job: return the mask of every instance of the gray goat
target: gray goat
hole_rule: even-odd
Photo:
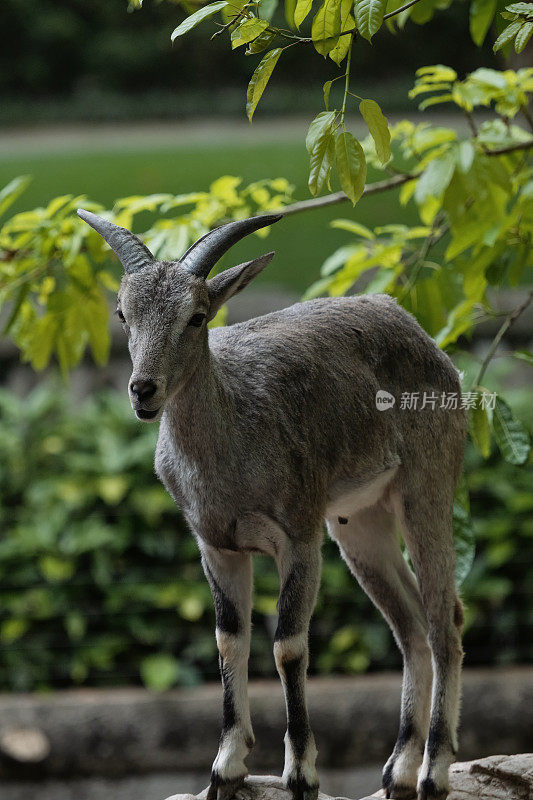
[[[223,692],[223,728],[211,778],[208,800],[230,800],[248,774],[244,761],[254,743],[247,696],[247,669],[251,630],[253,553],[268,554],[275,559],[280,577],[279,614],[273,653],[286,698],[287,726],[283,779],[296,800],[314,800],[318,794],[317,753],[306,706],[305,681],[308,662],[308,629],[319,586],[324,520],[350,570],[389,623],[403,656],[404,670],[399,736],[382,775],[387,797],[441,800],[448,793],[448,769],[456,752],[460,691],[462,608],[455,591],[452,501],[464,454],[465,416],[459,405],[440,403],[443,396],[461,397],[457,370],[414,319],[389,297],[380,295],[312,300],[233,326],[208,331],[207,324],[224,302],[247,285],[271,261],[272,253],[207,278],[217,261],[237,240],[280,219],[272,214],[228,223],[198,239],[178,262],[158,262],[133,233],[81,209],[77,214],[103,236],[125,266],[116,309],[127,335],[133,368],[129,389],[131,404],[139,420],[161,420],[154,470],[184,514],[197,541],[214,600]],[[375,398],[381,389],[397,398],[404,392],[440,398],[417,410],[404,409],[399,402],[381,411]],[[395,523],[399,526],[414,567],[414,576],[403,557]]]

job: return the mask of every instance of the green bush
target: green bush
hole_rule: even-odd
[[[79,405],[69,400],[61,383],[43,383],[24,400],[4,391],[0,392],[0,522],[4,531],[0,542],[0,690],[28,690],[84,684],[97,685],[143,683],[156,690],[218,677],[212,602],[193,537],[188,533],[177,509],[152,472],[156,428],[137,424],[126,398],[107,390]],[[500,460],[484,462],[471,448],[467,459],[474,521],[478,535],[479,554],[464,587],[469,626],[466,638],[467,663],[522,662],[533,655],[520,635],[532,618],[533,604],[530,592],[533,563],[532,501],[525,472]],[[325,543],[322,588],[311,632],[311,672],[352,672],[400,666],[400,658],[385,624],[353,579],[330,540]],[[278,583],[272,560],[259,557],[256,561],[256,583],[251,674],[257,676],[274,674],[270,637],[275,613]]]

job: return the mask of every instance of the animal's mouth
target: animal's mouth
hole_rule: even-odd
[[[135,409],[136,416],[140,419],[145,421],[155,419],[160,411],[160,408],[152,411],[141,409]]]

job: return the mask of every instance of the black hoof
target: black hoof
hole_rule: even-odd
[[[294,779],[290,779],[287,783],[287,787],[291,792],[292,796],[292,800],[317,800],[319,788],[318,785],[314,786],[310,786],[303,778],[296,778]]]
[[[399,784],[392,782],[383,786],[387,800],[416,800],[417,796],[417,792],[416,787]]]
[[[409,786],[405,784],[397,783],[393,780],[392,775],[394,763],[388,763],[384,769],[382,779],[382,784],[387,800],[416,800],[417,796],[417,791],[416,786]]]
[[[243,775],[233,779],[223,779],[217,773],[212,773],[209,787],[207,795],[207,800],[233,800],[236,794],[242,787],[247,776]]]
[[[418,787],[418,800],[445,800],[448,795],[449,791],[447,788],[443,789],[439,789],[431,778],[425,778]]]

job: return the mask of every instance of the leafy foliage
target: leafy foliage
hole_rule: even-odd
[[[312,44],[317,52],[325,58],[329,57],[339,67],[346,58],[345,71],[324,84],[324,102],[328,112],[331,89],[337,79],[344,78],[344,92],[340,108],[335,110],[334,131],[325,130],[323,136],[316,138],[316,152],[311,150],[309,188],[315,196],[331,185],[332,172],[336,172],[341,186],[355,205],[363,192],[355,191],[356,176],[365,173],[359,143],[352,134],[346,136],[345,115],[349,96],[361,100],[359,108],[375,140],[378,154],[383,164],[390,158],[390,134],[387,121],[375,100],[357,98],[349,89],[352,48],[358,37],[371,41],[386,22],[392,31],[396,23],[402,29],[408,18],[421,25],[430,20],[437,9],[448,6],[452,0],[420,0],[402,5],[396,0],[322,0],[311,19],[311,37],[300,36],[297,32],[310,15],[315,4],[313,0],[285,0],[285,17],[292,31],[280,27],[272,22],[278,0],[261,0],[254,2],[243,0],[228,8],[225,3],[211,3],[197,10],[185,19],[171,36],[180,35],[204,19],[223,9],[225,23],[217,33],[229,30],[232,47],[248,42],[248,53],[261,52],[275,42],[279,44],[264,56],[252,75],[248,88],[246,111],[251,122],[260,99],[283,51],[295,45]],[[476,70],[464,81],[458,81],[454,69],[438,66],[418,70],[418,81],[410,96],[445,91],[423,101],[421,108],[451,100],[467,112],[477,106],[495,104],[497,113],[513,118],[520,109],[527,113],[526,93],[530,91],[533,71],[528,69],[503,72],[485,69]],[[496,51],[514,38],[516,51],[521,53],[533,31],[533,13],[529,3],[514,3],[502,14],[512,22],[499,36],[494,46]],[[498,0],[472,0],[470,7],[470,31],[475,44],[482,45],[498,6]],[[452,165],[443,163],[431,166],[430,172],[449,172]],[[347,158],[347,143],[351,151],[358,156]],[[334,134],[340,126],[341,133],[334,144]],[[323,113],[314,119],[324,120]]]
[[[518,2],[510,5],[506,6],[506,11],[502,12],[501,16],[510,22],[498,37],[493,48],[495,52],[510,44],[514,40],[514,48],[516,53],[521,53],[525,48],[533,33],[533,8],[531,3],[522,2]]]
[[[152,472],[156,429],[138,425],[124,396],[111,392],[96,393],[85,403],[68,402],[63,390],[51,381],[40,386],[24,399],[0,391],[0,521],[4,532],[0,546],[0,689],[23,691],[84,684],[109,685],[140,682],[157,692],[173,685],[188,685],[216,675],[213,602],[200,565],[197,547],[174,504]],[[532,560],[531,495],[524,472],[494,457],[487,463],[471,448],[468,452],[468,486],[471,491],[472,517],[481,550],[463,588],[468,613],[467,655],[473,647],[470,663],[489,663],[504,653],[509,660],[528,657],[526,652],[499,647],[486,651],[487,635],[502,637],[501,620],[512,616],[516,629],[526,624],[531,607],[527,589]],[[372,667],[388,668],[399,665],[399,656],[384,622],[352,578],[331,540],[324,545],[324,576],[313,625],[312,672],[360,672]],[[270,633],[276,610],[278,579],[271,559],[258,558],[255,565],[254,626],[250,672],[256,676],[275,674]],[[464,496],[459,498],[454,511],[460,580],[470,571],[473,533]],[[514,592],[525,592],[519,603]]]
[[[75,212],[79,205],[98,213],[103,213],[102,206],[83,197],[65,196],[53,199],[46,207],[20,213],[5,222],[0,229],[0,257],[2,261],[0,284],[0,309],[8,303],[10,312],[2,333],[11,336],[21,351],[22,358],[38,370],[43,369],[55,354],[64,375],[81,360],[86,346],[90,346],[94,358],[99,365],[107,360],[109,349],[107,290],[115,291],[119,285],[108,268],[109,249],[100,237],[77,217]],[[212,183],[208,191],[180,195],[162,194],[147,196],[133,196],[117,200],[112,211],[106,215],[119,225],[132,228],[136,216],[145,211],[162,215],[142,237],[157,259],[176,259],[193,241],[221,222],[280,207],[290,200],[292,188],[285,179],[261,180],[242,188],[239,177],[223,176]],[[0,205],[5,211],[27,185],[27,178],[16,178],[0,194]]]
[[[487,288],[507,282],[516,287],[527,265],[531,265],[531,244],[533,237],[533,197],[530,169],[521,146],[533,144],[533,137],[522,128],[496,119],[485,121],[469,139],[460,141],[453,129],[424,123],[400,122],[392,128],[393,157],[388,166],[406,177],[399,202],[415,202],[421,223],[413,227],[389,224],[370,231],[341,220],[333,224],[354,234],[353,244],[345,245],[324,263],[320,280],[308,289],[306,297],[343,294],[356,284],[365,292],[384,291],[394,296],[413,314],[442,347],[454,345],[459,337],[473,331],[480,303],[490,312],[486,295]],[[476,87],[478,105],[504,104],[507,112],[517,114],[527,101],[528,71],[498,73],[488,70],[478,70],[461,83],[457,103],[460,107],[466,94],[473,100],[472,87]],[[451,98],[456,87],[455,73],[450,68],[441,66],[420,69],[414,93],[445,90]],[[362,143],[367,160],[375,168],[382,168],[375,140],[369,137]],[[511,88],[505,95],[503,85]]]
[[[323,86],[325,109],[311,122],[306,141],[310,159],[309,189],[316,196],[338,181],[343,191],[325,201],[359,200],[365,193],[400,188],[400,203],[413,205],[420,219],[413,227],[389,222],[370,229],[350,219],[338,219],[333,226],[349,235],[348,241],[324,263],[320,279],[306,295],[386,291],[413,314],[442,347],[457,353],[480,320],[496,316],[486,290],[519,285],[531,265],[533,229],[533,172],[527,158],[533,142],[528,100],[533,87],[533,70],[476,70],[460,81],[454,69],[440,64],[419,69],[411,97],[424,96],[421,107],[450,102],[466,115],[472,135],[461,139],[453,128],[402,121],[390,128],[376,101],[356,95],[350,89],[352,49],[359,38],[373,39],[383,25],[401,30],[408,19],[422,25],[451,0],[422,0],[405,8],[398,0],[322,0],[286,0],[285,15],[289,30],[273,23],[277,0],[231,0],[197,8],[173,31],[175,39],[220,11],[219,33],[228,33],[233,49],[246,44],[248,54],[264,53],[248,86],[247,111],[250,121],[284,49],[309,44],[322,56],[344,68]],[[68,416],[56,394],[43,388],[22,404],[5,393],[0,394],[0,516],[9,532],[0,545],[0,571],[5,573],[0,641],[6,655],[0,685],[22,689],[75,682],[101,682],[129,663],[152,689],[197,681],[213,661],[212,612],[206,583],[200,578],[195,546],[152,473],[153,430],[133,435],[133,420],[116,398],[102,395]],[[284,207],[291,202],[292,189],[282,177],[242,186],[240,178],[224,176],[203,192],[128,197],[117,201],[110,213],[83,197],[58,197],[44,207],[12,216],[0,228],[0,302],[6,309],[3,335],[11,335],[26,360],[39,370],[55,355],[64,374],[79,361],[88,344],[97,363],[105,361],[109,350],[106,291],[117,288],[102,240],[75,217],[74,209],[81,204],[131,229],[137,215],[147,212],[159,217],[142,237],[157,258],[175,258],[203,233],[224,221]],[[529,547],[532,529],[524,515],[532,507],[518,467],[530,458],[530,434],[503,397],[495,398],[483,378],[500,340],[532,296],[508,314],[476,375],[468,374],[463,387],[475,402],[471,407],[466,483],[458,489],[454,510],[458,584],[464,582],[470,624],[494,602],[523,620],[511,597],[511,579],[527,580],[516,553]],[[353,599],[354,587],[331,543],[327,544],[317,629],[325,646],[317,645],[315,670],[363,671],[372,663],[390,666],[387,632],[374,622],[367,598]],[[275,612],[277,582],[270,566],[259,560],[255,611],[265,623]],[[511,24],[501,35],[519,50],[529,37],[530,4],[514,3],[505,13]],[[475,42],[483,42],[498,8],[496,0],[472,0],[469,25]],[[368,127],[369,135],[362,143],[347,129],[346,116],[353,99]],[[517,513],[515,518],[487,524],[484,494]],[[0,191],[0,213],[6,212],[28,183],[22,176]],[[262,674],[270,646],[267,636],[255,638],[251,673]],[[471,112],[482,106],[492,116],[477,127]],[[345,625],[350,602],[358,609],[359,622]],[[365,186],[368,167],[386,180]],[[481,554],[473,566],[474,533],[482,540]],[[313,199],[290,209],[294,213],[323,202]],[[526,368],[532,355],[524,350],[515,354]],[[343,79],[344,93],[335,99],[337,79]],[[511,578],[495,572],[509,562]],[[295,32],[306,22],[310,37]]]

